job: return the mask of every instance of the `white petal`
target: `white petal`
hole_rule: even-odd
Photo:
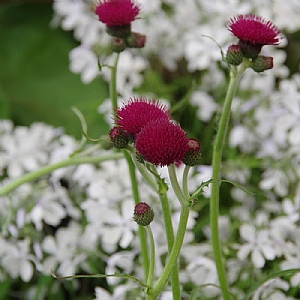
[[[20,268],[20,275],[21,277],[24,282],[29,282],[31,280],[33,273],[33,267],[31,263],[29,261],[25,260],[24,260],[21,265]]]
[[[253,253],[252,251],[251,259],[253,263],[256,268],[262,268],[264,266],[265,262],[265,260],[262,254],[258,249],[254,249]]]

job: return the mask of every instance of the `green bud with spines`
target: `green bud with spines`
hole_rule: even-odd
[[[153,221],[154,217],[154,212],[152,208],[146,203],[144,202],[139,202],[135,207],[133,215],[133,218],[136,223],[141,226],[147,226]]]
[[[251,61],[250,67],[256,72],[262,72],[266,70],[274,68],[273,67],[273,57],[259,56],[255,58]]]
[[[232,44],[234,45],[230,45],[228,48],[226,56],[226,61],[230,64],[236,66],[240,65],[243,61],[244,57],[242,52],[239,46]]]
[[[202,155],[201,151],[200,144],[196,139],[190,138],[189,140],[188,138],[188,143],[189,149],[185,154],[183,159],[183,163],[188,166],[192,166],[199,165],[201,161],[201,157]]]
[[[129,138],[126,132],[121,129],[120,127],[116,126],[110,130],[109,135],[110,139],[113,144],[114,147],[118,149],[122,149],[126,148],[129,142]]]

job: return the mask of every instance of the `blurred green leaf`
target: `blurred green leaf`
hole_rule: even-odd
[[[16,124],[27,125],[35,121],[42,121],[55,126],[61,126],[65,128],[67,133],[75,135],[78,139],[81,135],[81,125],[76,116],[70,108],[75,105],[84,115],[87,121],[89,133],[93,136],[99,136],[107,132],[108,127],[97,112],[98,105],[108,96],[107,84],[99,78],[87,86],[81,83],[79,75],[72,74],[69,70],[69,51],[77,45],[70,33],[48,27],[53,16],[51,5],[47,4],[8,4],[0,6],[0,88],[0,106],[1,110],[0,117],[12,119]]]

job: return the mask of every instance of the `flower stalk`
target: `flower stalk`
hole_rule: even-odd
[[[213,157],[212,166],[213,170],[211,187],[210,210],[210,219],[211,237],[213,252],[217,270],[220,285],[223,297],[224,300],[230,300],[229,291],[225,269],[223,262],[222,254],[219,237],[219,227],[218,223],[219,213],[219,184],[223,149],[228,130],[228,126],[230,117],[232,100],[235,94],[240,79],[246,68],[245,62],[239,68],[235,67],[232,67],[230,73],[230,80],[226,96],[222,113],[219,124],[216,138],[213,149]]]
[[[84,164],[95,164],[100,163],[106,161],[120,159],[124,157],[122,153],[114,153],[104,156],[73,156],[67,159],[51,165],[48,165],[37,170],[26,174],[16,179],[0,188],[0,197],[12,191],[23,184],[37,179],[54,171],[61,168],[77,165]]]
[[[171,252],[168,258],[168,260],[162,273],[152,289],[150,290],[150,294],[148,295],[146,299],[149,300],[156,300],[159,295],[163,289],[174,267],[177,263],[177,261],[183,242],[189,215],[190,209],[188,206],[182,206],[181,211],[180,219],[176,236],[174,244]]]

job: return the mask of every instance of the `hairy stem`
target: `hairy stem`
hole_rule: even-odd
[[[210,216],[211,237],[214,257],[221,289],[224,300],[230,300],[229,291],[225,269],[223,262],[222,254],[219,237],[219,228],[218,224],[219,212],[219,185],[221,166],[223,149],[227,133],[231,110],[231,106],[233,98],[234,97],[239,80],[245,69],[243,64],[238,72],[235,67],[230,73],[230,80],[226,96],[222,113],[220,120],[217,134],[213,150],[213,155],[212,168],[213,166],[212,179],[216,181],[211,182]]]

